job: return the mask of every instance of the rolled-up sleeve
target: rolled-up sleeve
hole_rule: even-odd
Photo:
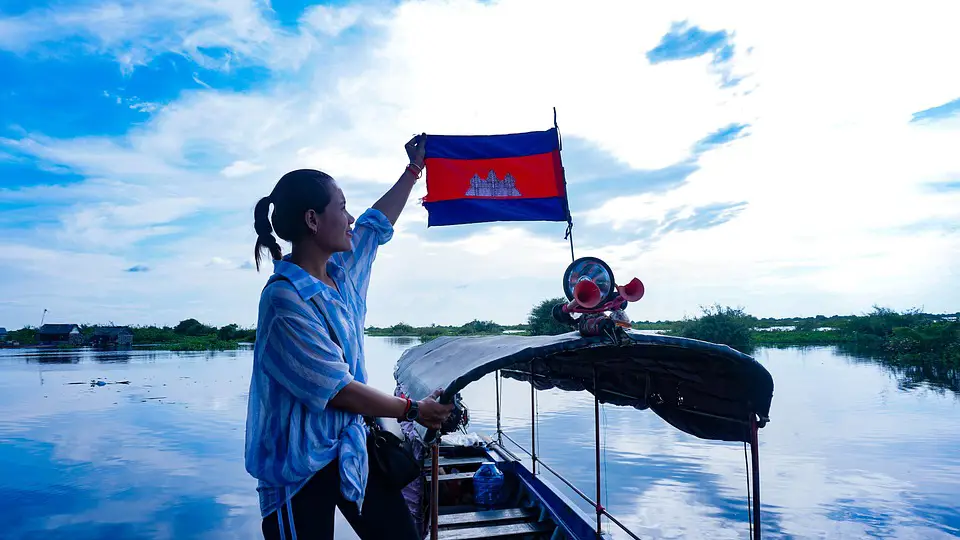
[[[353,246],[352,250],[341,254],[341,260],[344,270],[356,286],[361,298],[366,298],[373,263],[376,258],[378,247],[390,241],[393,237],[394,229],[387,217],[377,209],[370,208],[359,217],[354,225]]]
[[[305,306],[281,294],[271,298],[271,307],[274,311],[265,340],[265,349],[261,359],[263,370],[298,400],[314,411],[322,411],[339,391],[353,380],[349,367],[342,357],[341,350],[330,338],[314,314],[306,310]]]

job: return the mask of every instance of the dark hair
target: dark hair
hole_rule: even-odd
[[[259,272],[262,250],[267,249],[275,261],[281,259],[282,253],[279,243],[272,233],[276,231],[277,236],[292,243],[299,241],[309,231],[304,219],[304,213],[311,209],[318,213],[322,213],[331,200],[330,183],[334,180],[331,176],[318,170],[301,169],[289,172],[280,178],[270,195],[259,200],[254,210],[254,228],[258,235],[255,247],[255,264]],[[269,208],[271,204],[275,205],[273,215],[269,217]]]

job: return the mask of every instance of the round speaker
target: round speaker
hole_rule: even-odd
[[[580,281],[587,280],[592,282],[599,289],[600,299],[598,305],[612,300],[617,294],[613,272],[605,262],[595,257],[583,257],[571,263],[567,268],[563,277],[563,288],[566,298],[571,301],[574,299],[574,291]]]

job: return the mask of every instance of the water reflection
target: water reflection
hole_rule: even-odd
[[[815,351],[823,349],[832,350],[836,355],[856,364],[873,364],[879,366],[895,377],[901,390],[927,389],[947,393],[960,394],[960,369],[948,366],[942,362],[932,361],[927,357],[894,354],[878,348],[852,343],[845,343],[830,347],[818,346],[784,346],[766,347],[770,349],[802,351],[807,350]]]
[[[94,360],[101,363],[128,363],[133,357],[132,352],[128,349],[115,349],[111,350],[101,350]]]
[[[0,454],[3,537],[136,538],[259,538],[259,521],[255,484],[242,467],[242,447],[251,355],[249,351],[171,353],[153,350],[108,351],[0,350]],[[956,421],[960,400],[922,373],[913,385],[882,362],[823,347],[802,349],[763,349],[755,354],[774,376],[776,384],[771,423],[761,433],[764,533],[769,538],[847,537],[944,538],[960,534],[960,424]],[[655,414],[605,405],[601,416],[604,462],[603,503],[643,538],[747,538],[747,511],[743,445],[702,441],[670,427]],[[538,392],[538,455],[587,493],[595,494],[593,400],[587,393]],[[531,437],[529,384],[504,379],[502,421],[509,435],[529,448]],[[392,392],[394,362],[415,340],[368,338],[366,346],[371,384]],[[495,426],[494,381],[488,376],[463,390],[474,430],[492,432]],[[562,488],[573,501],[578,496]]]
[[[411,346],[417,345],[421,343],[420,337],[386,337],[385,340],[391,345],[404,347],[405,348]]]
[[[857,363],[874,363],[879,365],[896,377],[900,388],[904,390],[927,388],[943,392],[960,393],[960,371],[955,367],[949,367],[940,362],[934,362],[926,358],[891,354],[876,350],[852,345],[843,345],[837,349],[849,361]]]
[[[80,356],[75,354],[52,354],[48,355],[39,356],[33,361],[43,364],[72,364],[80,362]]]

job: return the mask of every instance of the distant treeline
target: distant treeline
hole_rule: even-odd
[[[507,332],[527,333],[528,325],[501,325],[491,321],[483,321],[475,320],[459,326],[449,326],[433,325],[426,327],[414,327],[405,323],[400,323],[384,328],[372,326],[364,330],[368,336],[395,337],[408,336],[417,337],[426,340],[446,335],[451,336],[464,336],[497,335]]]
[[[902,361],[932,362],[960,369],[960,314],[928,314],[915,309],[902,312],[875,306],[869,314],[827,317],[823,316],[783,319],[756,319],[739,308],[713,306],[703,309],[702,316],[669,324],[668,329],[672,334],[726,344],[739,350],[747,350],[759,345],[819,345],[838,344],[853,345],[865,351],[890,354]]]
[[[180,322],[175,327],[163,326],[127,326],[133,332],[133,343],[138,346],[155,346],[177,351],[204,350],[223,350],[237,348],[241,342],[255,342],[256,330],[243,328],[235,324],[220,327],[205,325],[192,318]],[[22,347],[36,344],[37,328],[26,327],[22,329],[8,332],[7,339],[11,342],[18,342]],[[83,336],[90,336],[103,325],[79,325]]]
[[[658,330],[668,334],[724,344],[747,353],[757,346],[818,345],[840,345],[853,346],[868,353],[887,354],[902,362],[933,362],[943,366],[960,367],[960,314],[928,314],[915,309],[902,312],[877,306],[869,313],[862,315],[846,315],[780,318],[756,318],[742,309],[715,305],[703,308],[699,316],[677,321],[663,320],[634,322],[632,327],[638,330]],[[511,332],[527,335],[555,335],[572,330],[554,321],[550,312],[553,305],[564,301],[561,297],[541,301],[532,309],[526,324],[506,326],[490,321],[473,321],[461,326],[443,326],[415,327],[402,323],[385,328],[372,327],[367,329],[368,336],[410,336],[428,340],[443,335],[493,335]]]
[[[230,324],[222,327],[208,326],[192,318],[180,322],[174,327],[167,327],[143,326],[131,327],[134,333],[134,343],[141,345],[157,345],[176,350],[232,349],[245,342],[252,343],[256,340],[256,329],[242,328],[235,324]]]
[[[894,355],[902,361],[922,361],[960,368],[960,314],[930,314],[914,310],[902,312],[880,307],[867,314],[784,318],[756,318],[742,309],[716,305],[704,308],[699,316],[678,321],[661,320],[633,322],[636,330],[658,330],[668,334],[725,344],[742,351],[748,351],[757,346],[808,345],[841,345],[854,346],[873,352]],[[552,319],[550,310],[562,297],[541,301],[531,310],[526,324],[502,325],[492,321],[474,320],[462,325],[432,325],[420,328],[402,322],[388,327],[367,327],[366,334],[372,336],[417,337],[425,341],[441,336],[470,336],[512,333],[523,335],[555,335],[572,330]],[[235,324],[219,327],[206,325],[193,318],[179,322],[176,326],[130,326],[135,346],[156,346],[171,350],[233,349],[242,343],[253,343],[256,338],[256,329],[242,328]],[[27,327],[7,333],[7,340],[29,346],[36,343],[36,328]],[[80,325],[84,335],[91,335],[99,325]]]

